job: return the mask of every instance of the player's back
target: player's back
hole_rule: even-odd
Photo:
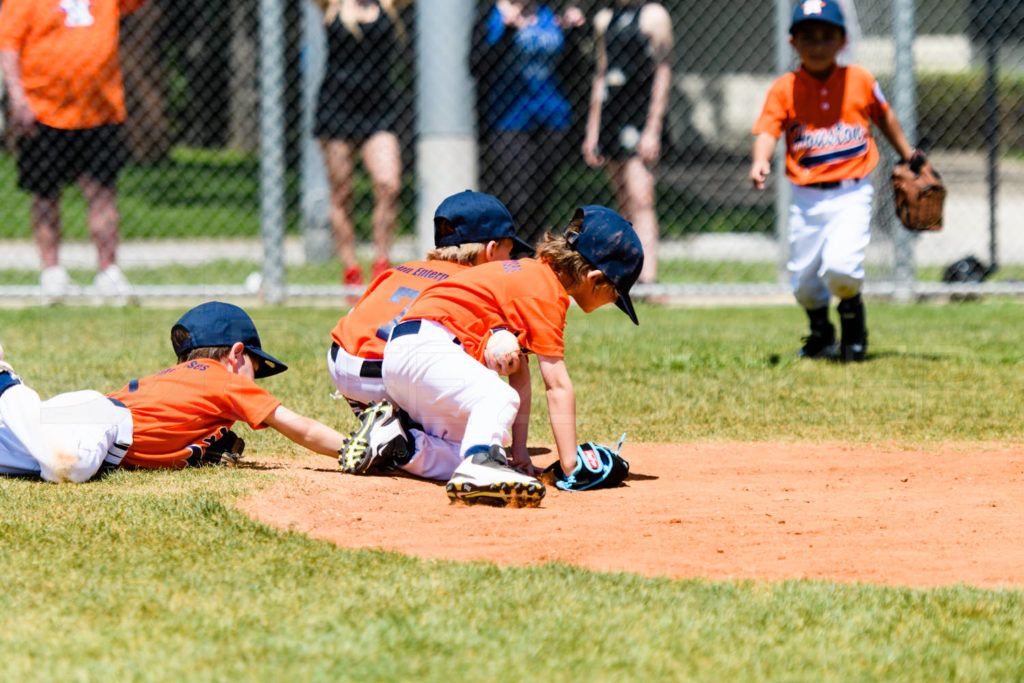
[[[405,313],[411,304],[425,289],[466,269],[465,265],[447,261],[424,260],[406,263],[387,270],[372,281],[363,295],[346,316],[341,318],[331,334],[331,339],[351,355],[366,359],[382,359],[384,347],[392,329]]]

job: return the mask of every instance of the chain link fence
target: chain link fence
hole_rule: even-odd
[[[589,166],[583,156],[596,56],[594,20],[608,4],[584,0],[573,6],[553,5],[518,38],[493,16],[491,2],[420,0],[407,6],[352,3],[357,13],[325,20],[325,10],[312,2],[273,0],[151,0],[119,24],[127,119],[121,131],[129,156],[116,181],[120,232],[118,262],[138,295],[264,296],[272,300],[304,296],[338,297],[361,286],[346,276],[345,233],[351,229],[364,283],[384,251],[393,263],[420,257],[431,244],[431,213],[442,196],[469,187],[492,191],[508,205],[529,239],[563,226],[578,204],[599,203],[617,207],[630,200],[604,167]],[[883,161],[875,172],[876,204],[868,261],[868,292],[1015,291],[1024,271],[1024,236],[1016,229],[1024,198],[1024,0],[844,0],[851,43],[844,57],[873,72],[916,143],[927,152],[949,185],[944,230],[912,237],[895,222],[887,180],[894,154],[876,130]],[[778,168],[763,193],[748,181],[752,125],[774,77],[797,64],[785,37],[793,5],[787,0],[716,3],[664,0],[671,33],[670,70],[653,199],[659,245],[657,277],[640,294],[787,294],[785,225]],[[0,152],[0,297],[42,296],[32,197],[18,188],[17,126],[8,105],[0,122],[6,144]],[[62,196],[60,262],[71,274],[66,296],[91,296],[100,253],[90,236],[90,202],[74,184]],[[375,128],[334,130],[332,120],[380,117],[382,101],[398,151],[381,144]],[[623,78],[651,84],[647,53],[639,52]],[[340,83],[339,64],[354,89],[324,94],[325,80]],[[341,151],[318,143],[318,136],[349,136]],[[66,0],[53,6],[80,5],[87,14],[103,2]],[[613,141],[626,147],[637,144],[637,130]],[[900,28],[908,28],[913,41],[900,53]],[[362,60],[336,58],[346,49],[361,49]],[[909,28],[895,12],[901,3],[910,10]],[[331,118],[324,97],[345,113]],[[21,1],[1,0],[0,13]],[[896,72],[909,57],[913,71]],[[519,96],[504,91],[518,83]]]

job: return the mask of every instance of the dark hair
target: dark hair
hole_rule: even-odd
[[[201,358],[208,358],[216,360],[220,360],[224,358],[229,354],[231,346],[209,346],[194,349],[184,354],[179,355],[177,359],[178,363],[180,363]],[[183,326],[179,325],[175,325],[171,332],[172,348],[178,348],[191,337],[189,331]]]

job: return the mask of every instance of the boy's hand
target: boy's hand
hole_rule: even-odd
[[[771,171],[770,162],[755,160],[752,164],[750,169],[749,176],[754,186],[758,190],[764,190],[765,182]]]

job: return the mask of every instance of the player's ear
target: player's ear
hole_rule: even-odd
[[[244,362],[244,358],[245,350],[243,342],[235,342],[230,348],[227,358],[232,367],[240,367]]]

